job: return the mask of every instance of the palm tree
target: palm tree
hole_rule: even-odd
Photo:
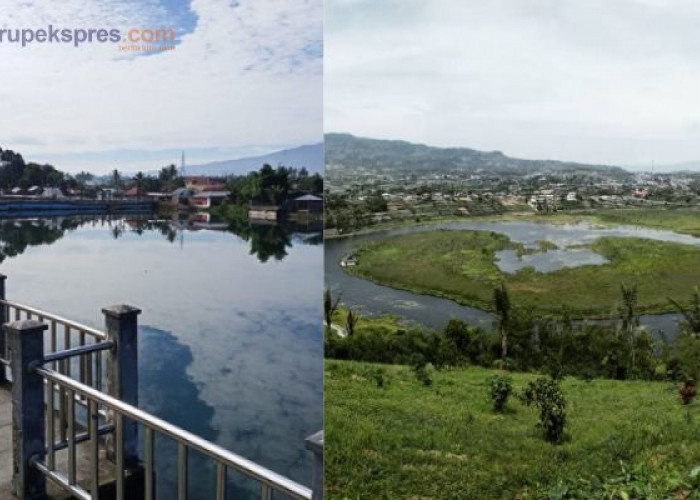
[[[136,184],[136,188],[137,200],[140,201],[141,195],[141,187],[144,179],[144,175],[142,172],[138,172],[135,177],[134,180]]]
[[[498,329],[501,337],[502,359],[505,362],[508,352],[508,331],[511,307],[509,296],[505,283],[501,283],[501,287],[494,290],[494,305],[498,320]]]
[[[636,284],[628,286],[623,283],[621,285],[622,303],[619,308],[622,323],[621,330],[626,333],[630,344],[631,362],[631,368],[634,372],[636,361],[635,345],[636,335],[640,325],[638,309],[638,292]]]
[[[334,313],[337,309],[340,301],[340,294],[334,301],[330,289],[326,288],[324,291],[324,311],[326,326],[330,329],[332,325],[332,318]]]
[[[356,325],[359,320],[359,314],[354,313],[352,309],[349,309],[347,314],[346,321],[346,328],[347,334],[350,338],[354,334]]]
[[[115,188],[119,188],[121,185],[121,176],[120,172],[116,169],[114,169],[112,173],[112,183],[114,187]]]

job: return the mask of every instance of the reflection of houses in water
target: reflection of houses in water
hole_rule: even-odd
[[[276,221],[280,219],[282,214],[282,207],[277,205],[265,204],[251,203],[248,214],[250,219],[254,221]]]
[[[312,194],[304,194],[289,199],[281,204],[272,204],[254,200],[249,207],[249,218],[256,223],[259,221],[277,221],[285,217],[290,219],[301,220],[318,219],[322,218],[323,210],[323,199]]]
[[[207,209],[221,204],[230,198],[232,194],[228,191],[202,191],[191,197],[191,204],[198,209]]]
[[[28,247],[52,243],[62,238],[66,233],[83,225],[106,228],[116,240],[128,234],[141,235],[150,232],[160,233],[167,241],[184,245],[187,233],[203,231],[213,231],[233,234],[250,244],[250,253],[263,262],[273,258],[281,261],[287,254],[287,248],[296,244],[317,245],[322,243],[322,227],[316,222],[301,224],[291,220],[279,221],[256,221],[226,222],[220,221],[205,212],[190,213],[186,218],[170,220],[155,219],[150,215],[124,217],[116,215],[92,215],[52,217],[33,217],[0,219],[0,263],[6,258],[23,253]]]

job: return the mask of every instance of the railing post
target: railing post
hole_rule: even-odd
[[[103,309],[106,322],[106,332],[108,337],[114,344],[109,354],[107,369],[107,390],[110,395],[134,406],[138,406],[138,364],[137,341],[137,316],[142,312],[138,309],[124,304]],[[123,424],[123,437],[122,448],[124,452],[124,466],[130,470],[138,465],[138,426],[136,422],[125,418]],[[113,460],[116,452],[114,441],[108,440],[108,454]]]
[[[3,328],[0,328],[0,358],[3,358],[7,344],[6,335]],[[0,300],[6,300],[6,290],[5,286],[6,282],[6,276],[0,273]],[[8,320],[7,313],[7,309],[4,305],[0,304],[0,326],[4,325]],[[0,384],[6,382],[7,382],[6,367],[0,364]]]
[[[312,482],[313,500],[323,500],[324,486],[324,431],[322,430],[306,439],[306,448],[313,453],[312,472]]]
[[[42,364],[44,356],[43,332],[48,326],[32,319],[5,324],[3,328],[7,338],[11,356],[11,366],[13,382],[12,389],[12,426],[13,448],[13,492],[18,499],[27,500],[44,499],[46,494],[46,480],[42,473],[31,464],[33,459],[44,460],[46,452],[44,412],[44,398],[45,390],[42,377],[32,370],[32,366]]]

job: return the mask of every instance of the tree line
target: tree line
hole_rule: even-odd
[[[567,309],[561,311],[561,319],[540,318],[534,311],[513,303],[505,286],[497,287],[493,296],[495,315],[493,328],[489,329],[471,325],[456,319],[450,319],[441,331],[425,331],[418,327],[401,328],[395,333],[369,327],[357,329],[358,312],[347,315],[349,325],[341,325],[346,334],[343,338],[333,332],[330,325],[338,301],[331,298],[328,290],[324,299],[326,314],[325,350],[327,358],[396,364],[430,363],[439,369],[471,364],[521,371],[545,373],[557,378],[569,375],[587,379],[594,378],[656,380],[683,380],[700,378],[700,291],[696,288],[689,306],[670,299],[682,315],[677,336],[670,340],[662,334],[656,335],[640,326],[636,286],[621,284],[617,319],[605,322],[583,322],[570,319]]]
[[[65,173],[58,170],[51,165],[25,161],[21,154],[8,149],[4,150],[0,148],[0,188],[5,189],[11,189],[17,187],[26,189],[32,186],[47,187],[59,187],[63,189],[76,189],[79,185],[77,179]]]

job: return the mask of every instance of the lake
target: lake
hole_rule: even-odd
[[[0,272],[7,275],[7,297],[103,329],[102,307],[124,303],[143,309],[139,319],[139,407],[301,483],[310,485],[311,459],[303,440],[323,427],[322,308],[323,247],[320,233],[299,232],[278,226],[225,228],[219,225],[147,220],[143,218],[58,217],[54,218],[0,220]],[[170,467],[174,463],[175,447],[172,442],[157,439],[158,498],[175,498],[175,488]],[[193,453],[190,475],[190,498],[212,498],[214,470]],[[230,498],[259,498],[259,487],[230,473]]]
[[[476,325],[490,327],[493,320],[491,313],[446,299],[399,290],[349,275],[339,265],[340,260],[363,242],[417,232],[440,230],[472,230],[491,231],[505,235],[515,242],[535,252],[518,257],[514,251],[498,251],[496,264],[505,272],[514,272],[529,265],[541,272],[551,272],[566,267],[604,264],[606,259],[592,251],[581,247],[602,236],[638,237],[700,246],[700,238],[668,231],[631,226],[606,227],[583,222],[575,224],[556,224],[526,221],[459,221],[418,225],[325,241],[325,277],[327,286],[341,295],[342,302],[350,306],[358,307],[364,314],[372,315],[391,314],[432,329],[442,329],[451,317]],[[670,313],[659,315],[644,315],[640,317],[641,324],[654,331],[662,331],[671,336],[677,333],[679,314]],[[545,252],[537,251],[540,241],[548,241],[557,245],[556,249]]]

